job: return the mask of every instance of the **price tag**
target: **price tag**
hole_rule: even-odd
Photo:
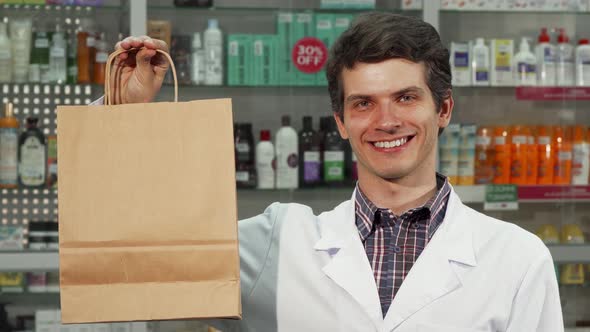
[[[493,210],[518,210],[518,194],[516,185],[487,185],[486,188],[486,192],[484,206],[484,210],[488,211]]]
[[[327,60],[328,51],[326,45],[319,39],[312,37],[305,37],[296,42],[292,50],[292,62],[299,71],[310,74],[319,72],[323,67]]]

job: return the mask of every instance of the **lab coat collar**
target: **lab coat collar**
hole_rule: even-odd
[[[444,221],[410,271],[392,303],[384,320],[382,315],[379,297],[372,269],[368,260],[355,223],[354,192],[352,199],[341,204],[333,210],[319,215],[320,239],[316,242],[314,249],[330,253],[332,259],[323,268],[324,273],[353,297],[362,307],[374,323],[376,329],[388,331],[392,330],[416,312],[433,301],[453,291],[461,286],[461,275],[453,265],[457,263],[470,267],[477,265],[473,244],[473,234],[472,223],[464,217],[465,208],[453,189],[450,194]]]

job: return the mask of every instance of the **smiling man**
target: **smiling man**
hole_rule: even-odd
[[[350,200],[317,217],[308,206],[272,203],[262,215],[239,222],[243,320],[214,322],[226,331],[426,331],[430,332],[497,331],[522,332],[537,331],[558,332],[564,330],[557,283],[550,253],[540,240],[517,226],[488,217],[463,205],[446,178],[435,171],[438,135],[450,122],[453,107],[449,54],[433,27],[419,19],[386,13],[373,13],[362,16],[340,37],[331,50],[327,73],[334,117],[342,137],[348,139],[358,159],[359,180]],[[168,66],[153,49],[167,49],[163,42],[146,37],[128,37],[116,47],[125,49],[144,48],[139,52],[121,56],[116,62],[122,71],[121,82],[111,82],[121,102],[142,102],[151,100],[159,89]]]

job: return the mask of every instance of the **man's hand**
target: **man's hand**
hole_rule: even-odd
[[[115,46],[115,50],[132,50],[128,52],[120,54],[115,60],[111,70],[111,78],[110,83],[112,104],[139,103],[143,103],[152,101],[160,89],[166,73],[169,67],[168,60],[161,54],[155,50],[169,51],[168,46],[164,41],[151,38],[147,36],[136,37],[130,36],[121,41]]]

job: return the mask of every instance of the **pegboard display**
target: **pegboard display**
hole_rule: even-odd
[[[14,104],[14,113],[20,124],[21,132],[25,129],[26,117],[35,117],[39,119],[38,126],[46,136],[57,135],[57,116],[56,109],[57,105],[80,105],[89,104],[95,97],[93,91],[103,91],[91,85],[30,84],[2,84],[0,89],[3,105],[10,102]],[[37,221],[57,221],[57,190],[46,188],[20,188],[16,189],[0,189],[0,224],[24,224]]]

